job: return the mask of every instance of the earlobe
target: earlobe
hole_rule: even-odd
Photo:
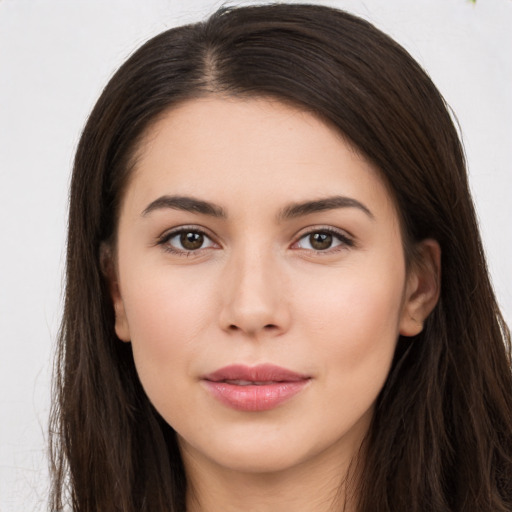
[[[117,272],[111,246],[107,243],[103,243],[100,248],[100,265],[102,273],[107,283],[115,314],[115,331],[118,338],[122,341],[127,342],[131,341],[129,329],[124,305],[119,286]]]
[[[399,332],[403,336],[415,336],[422,331],[425,320],[434,308],[438,301],[440,293],[441,259],[441,250],[438,242],[432,239],[426,239],[419,243],[415,250],[416,257],[411,266],[407,280]]]
[[[114,301],[115,319],[115,331],[117,336],[121,341],[126,342],[130,342],[131,340],[128,324],[122,299],[119,299],[119,301]]]

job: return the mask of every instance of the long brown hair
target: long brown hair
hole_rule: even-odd
[[[171,29],[148,41],[119,69],[104,90],[86,124],[77,151],[71,184],[65,305],[56,364],[55,393],[51,422],[52,510],[60,510],[67,500],[75,511],[117,511],[184,512],[186,480],[174,432],[152,407],[138,380],[129,344],[119,342],[114,331],[114,312],[100,264],[100,245],[115,238],[119,203],[131,169],[138,141],[159,116],[181,101],[210,94],[277,98],[317,115],[336,128],[376,165],[390,188],[401,216],[406,254],[414,243],[428,237],[436,239],[442,248],[441,298],[421,334],[412,339],[399,339],[391,372],[379,397],[373,421],[365,443],[362,475],[357,489],[358,511],[456,512],[496,512],[512,510],[512,386],[510,352],[510,334],[500,314],[489,279],[468,185],[462,148],[445,103],[426,74],[402,47],[369,23],[344,12],[317,5],[279,4],[221,9],[205,22]]]

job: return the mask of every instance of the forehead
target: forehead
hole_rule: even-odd
[[[133,173],[125,198],[142,203],[163,194],[177,194],[198,196],[208,198],[213,195],[218,204],[238,206],[265,202],[269,208],[273,202],[297,201],[336,194],[341,194],[393,207],[390,195],[377,170],[334,129],[312,114],[275,100],[257,98],[245,99],[209,97],[187,101],[168,111],[148,130],[140,144]]]

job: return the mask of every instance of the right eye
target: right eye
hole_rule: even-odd
[[[158,241],[158,244],[164,246],[165,250],[182,255],[188,255],[199,250],[217,246],[202,230],[187,228],[180,228],[167,233]]]

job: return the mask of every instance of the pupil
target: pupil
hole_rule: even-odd
[[[203,235],[199,233],[189,232],[185,232],[187,233],[182,233],[180,237],[180,241],[183,247],[188,250],[193,250],[198,249],[202,246],[204,239]]]
[[[310,242],[312,247],[318,250],[323,250],[327,249],[331,246],[332,242],[332,235],[327,233],[315,233],[310,236]]]

